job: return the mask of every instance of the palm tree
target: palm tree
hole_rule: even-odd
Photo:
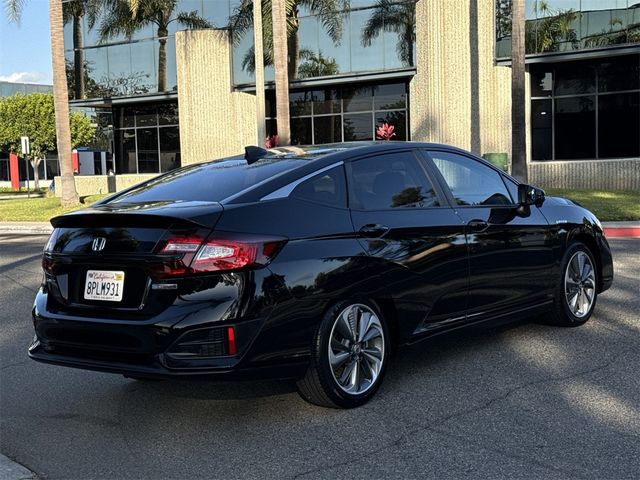
[[[255,1],[253,5],[254,31],[254,48],[255,56],[254,60],[256,87],[256,109],[257,131],[257,138],[258,142],[266,141],[265,101],[264,66],[263,60],[264,56],[263,49],[262,5],[261,1]]]
[[[72,36],[74,54],[73,69],[73,99],[81,99],[85,97],[85,66],[83,46],[82,25],[82,20],[86,15],[90,28],[94,25],[100,10],[101,4],[101,0],[69,0],[63,4],[63,20],[65,25],[71,21],[73,29],[73,38]]]
[[[61,183],[60,187],[61,195],[61,203],[64,208],[79,204],[79,199],[74,180],[71,152],[71,141],[70,124],[63,38],[63,16],[61,0],[49,0],[49,12],[52,58],[53,89],[55,116],[57,147],[59,159]],[[19,21],[21,13],[25,0],[4,0],[11,21]]]
[[[287,21],[285,0],[272,0],[272,39],[273,37],[272,49],[274,60],[276,92],[276,116],[278,128],[278,135],[282,145],[290,145],[290,139],[289,96],[289,73],[287,67],[288,52],[286,20]]]
[[[343,27],[343,10],[348,7],[349,0],[283,0],[285,8],[285,13],[287,37],[287,47],[290,54],[288,61],[288,74],[290,78],[297,78],[301,49],[298,32],[300,24],[299,17],[300,8],[306,8],[312,15],[317,15],[323,28],[335,45],[339,45],[342,39]],[[234,42],[236,46],[253,26],[252,0],[242,0],[240,4],[234,11],[229,23],[232,31]],[[262,0],[262,17],[264,48],[264,66],[274,65],[273,42],[273,26],[270,0]],[[251,47],[245,55],[242,62],[242,66],[245,71],[254,72],[254,51]]]
[[[304,61],[299,65],[298,74],[299,78],[306,78],[324,76],[335,75],[339,73],[339,66],[333,57],[325,57],[321,51],[316,54],[308,49],[301,49],[300,54],[300,58]]]
[[[527,183],[528,177],[526,154],[525,95],[525,23],[524,0],[513,0],[512,7],[512,60],[511,77],[512,89],[511,93],[512,103],[512,174],[521,181]]]
[[[525,37],[526,51],[530,53],[539,53],[559,51],[560,46],[564,43],[570,43],[573,49],[578,48],[578,39],[576,30],[573,26],[578,17],[578,13],[572,9],[564,10],[552,10],[546,0],[536,0],[533,4],[533,11],[539,19],[527,22],[525,29]]]
[[[413,66],[414,62],[414,55],[413,50],[415,42],[415,1],[411,0],[399,3],[395,0],[379,0],[374,7],[373,12],[362,32],[362,45],[366,47],[371,46],[373,39],[378,37],[381,32],[389,32],[396,33],[398,37],[396,48],[400,59],[405,66]]]
[[[198,15],[197,11],[183,12],[174,15],[179,0],[147,0],[140,2],[134,2],[130,0],[114,0],[105,3],[105,8],[99,23],[99,34],[102,42],[120,35],[124,35],[130,38],[136,31],[151,25],[155,25],[159,44],[158,59],[158,92],[166,91],[166,45],[169,25],[174,22],[187,28],[192,29],[212,28],[212,24]]]

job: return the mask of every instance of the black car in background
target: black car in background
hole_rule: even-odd
[[[28,353],[35,361],[120,374],[136,379],[172,377],[255,377],[272,376],[296,378],[300,394],[311,403],[333,407],[353,407],[368,401],[379,387],[394,347],[466,326],[509,321],[533,315],[555,325],[578,326],[589,320],[599,293],[612,286],[613,272],[611,252],[599,221],[592,213],[567,199],[548,197],[540,190],[518,182],[485,161],[457,148],[433,144],[391,142],[264,150],[249,146],[246,155],[181,168],[116,194],[88,208],[52,219],[54,230],[43,252],[44,280],[35,300],[33,318],[36,334]]]

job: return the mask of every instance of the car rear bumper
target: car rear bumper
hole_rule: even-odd
[[[148,363],[128,363],[124,361],[90,359],[79,356],[60,355],[46,351],[40,341],[34,340],[29,349],[28,354],[31,359],[42,363],[108,373],[120,374],[125,376],[155,379],[195,379],[218,380],[246,380],[272,378],[298,378],[303,377],[309,362],[286,363],[257,367],[248,367],[181,369],[171,369],[166,367],[160,358],[154,358]]]
[[[252,317],[225,319],[211,313],[201,315],[178,308],[175,315],[164,315],[160,318],[127,321],[96,318],[78,317],[47,311],[47,293],[41,289],[37,296],[33,311],[35,337],[28,350],[29,357],[40,362],[64,366],[140,377],[161,378],[193,378],[197,377],[234,379],[275,377],[279,378],[303,376],[307,365],[305,356],[282,354],[277,341],[271,342],[261,336],[267,319]],[[263,345],[267,343],[273,347],[266,360],[255,354],[253,347],[257,340]],[[233,328],[235,345],[233,349],[229,348],[227,330]],[[203,345],[207,346],[205,350],[199,349]],[[194,346],[196,353],[191,352]]]

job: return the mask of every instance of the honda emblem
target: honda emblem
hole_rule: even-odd
[[[104,249],[106,242],[106,238],[102,237],[95,237],[92,243],[92,250],[98,252],[96,251],[101,251]]]

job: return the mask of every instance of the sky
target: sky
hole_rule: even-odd
[[[7,15],[3,8],[5,3],[0,1],[0,81],[22,82],[29,83],[52,84],[52,74],[48,9],[48,0],[26,0],[24,6],[20,23],[16,24],[7,22]]]

